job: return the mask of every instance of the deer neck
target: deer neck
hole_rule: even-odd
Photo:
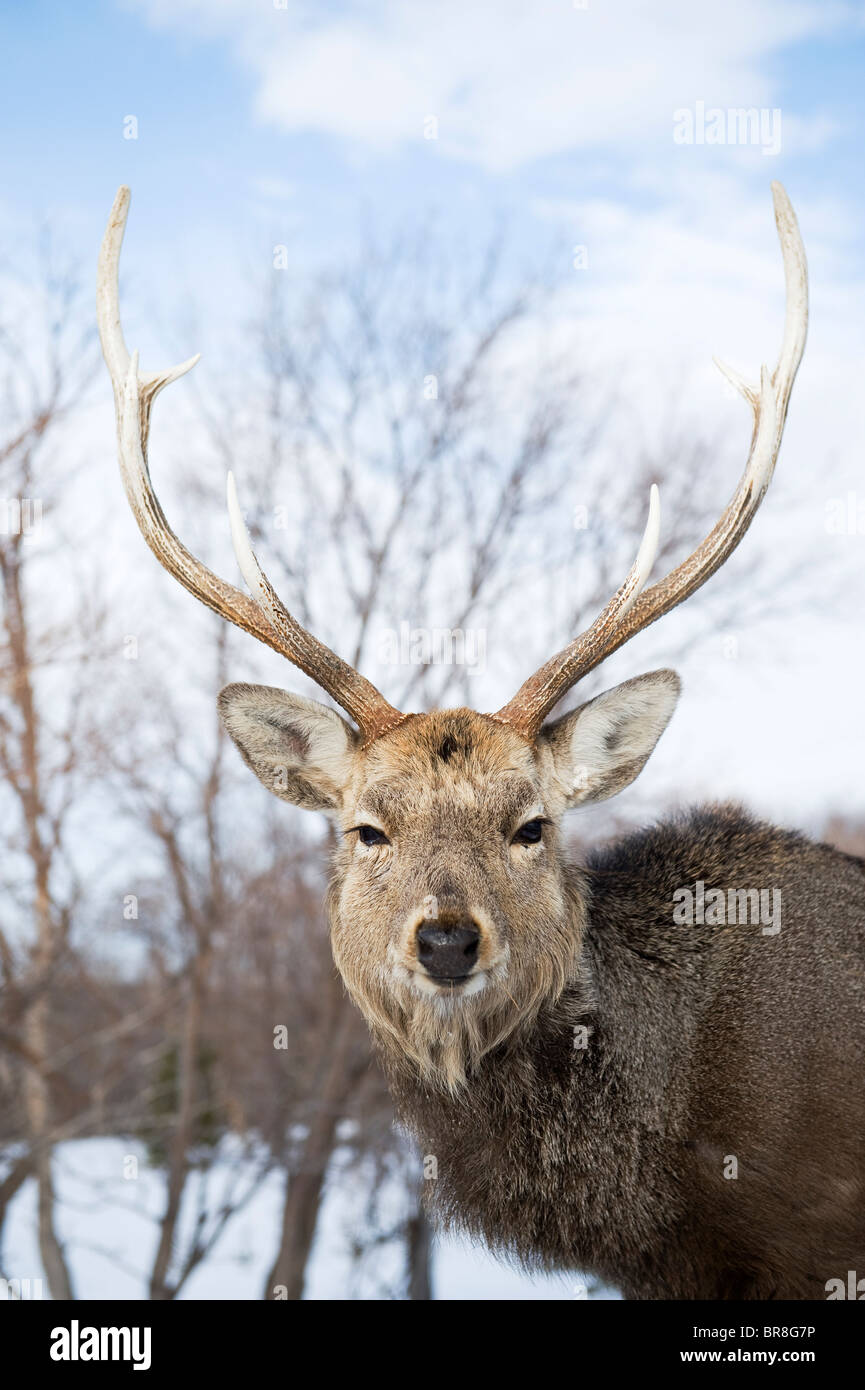
[[[665,1111],[667,1090],[675,1071],[676,1043],[646,1035],[652,1017],[640,1008],[639,966],[610,923],[596,921],[589,912],[572,977],[563,993],[525,1026],[480,1060],[456,1095],[428,1082],[385,1050],[383,1060],[399,1117],[420,1144],[426,1200],[446,1222],[496,1247],[567,1267],[578,1251],[580,1268],[614,1280],[622,1264],[649,1242],[658,1222],[670,1217],[669,1187],[658,1159],[666,1132],[675,1127],[675,1107]],[[616,1218],[634,1195],[626,1221]],[[653,1071],[653,1085],[647,1085],[646,1069]],[[604,982],[617,980],[615,994]]]

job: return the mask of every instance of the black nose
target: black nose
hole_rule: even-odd
[[[419,961],[434,979],[455,981],[467,978],[476,964],[480,937],[479,929],[471,921],[463,920],[453,924],[436,921],[422,923],[417,934],[417,948]]]

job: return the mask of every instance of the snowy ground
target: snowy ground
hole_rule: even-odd
[[[67,1142],[57,1150],[55,1176],[60,1236],[67,1250],[79,1299],[140,1299],[146,1296],[145,1273],[156,1245],[156,1218],[164,1200],[161,1174],[147,1167],[144,1149],[125,1140],[101,1138]],[[181,1296],[191,1299],[259,1300],[273,1254],[280,1209],[281,1185],[277,1176],[268,1177],[256,1190],[250,1190],[252,1168],[240,1166],[238,1191],[252,1193],[241,1211],[229,1222],[209,1258],[192,1275]],[[395,1243],[381,1245],[359,1268],[351,1259],[351,1237],[358,1224],[357,1203],[352,1203],[352,1180],[338,1175],[330,1184],[319,1226],[305,1297],[316,1300],[384,1297],[389,1278],[397,1287],[401,1254]],[[589,1291],[579,1276],[530,1277],[501,1264],[482,1251],[448,1238],[437,1243],[433,1263],[434,1295],[438,1300],[578,1300],[588,1297],[616,1297],[608,1290]],[[36,1238],[35,1189],[28,1183],[16,1197],[7,1220],[0,1271],[6,1279],[36,1280],[42,1277]],[[207,1180],[214,1209],[228,1181],[238,1182],[238,1165],[216,1162]],[[187,1231],[195,1217],[195,1193],[183,1213]]]

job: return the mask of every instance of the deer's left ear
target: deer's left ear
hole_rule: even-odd
[[[681,688],[679,676],[673,670],[661,670],[626,681],[541,729],[538,742],[546,745],[552,757],[557,780],[565,796],[567,808],[606,799],[632,782],[643,768],[673,713]]]

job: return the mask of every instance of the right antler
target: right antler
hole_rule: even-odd
[[[769,486],[780,446],[789,397],[805,345],[808,317],[807,265],[795,214],[781,183],[772,184],[775,215],[785,270],[786,310],[783,344],[774,373],[763,367],[759,387],[751,387],[737,373],[715,360],[721,371],[741,393],[754,411],[754,427],[747,465],[733,497],[712,530],[691,555],[663,579],[641,594],[656,555],[659,513],[657,489],[652,487],[649,520],[638,557],[623,586],[587,631],[552,658],[524,683],[513,699],[493,716],[533,742],[547,715],[573,685],[631,637],[692,595],[725,561],[743,538]]]
[[[146,457],[152,403],[158,392],[196,365],[198,355],[164,372],[139,374],[137,352],[130,356],[124,340],[119,311],[118,266],[130,199],[130,189],[121,186],[115,198],[98,260],[97,309],[100,340],[114,389],[120,468],[128,500],[144,539],[165,569],[206,606],[285,656],[321,686],[355,720],[367,744],[408,717],[392,707],[368,680],[302,627],[284,607],[257,564],[244,527],[232,479],[229,474],[229,510],[235,547],[244,576],[259,602],[219,578],[185,548],[170,527],[152,486]]]

